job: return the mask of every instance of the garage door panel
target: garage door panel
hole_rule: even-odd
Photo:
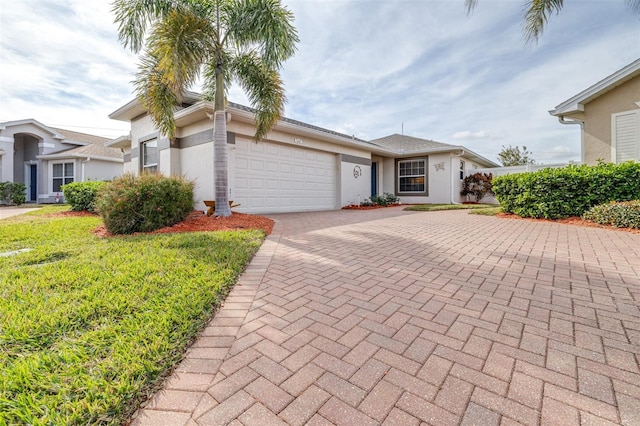
[[[241,204],[238,210],[248,212],[277,212],[336,209],[337,171],[335,155],[298,147],[284,146],[263,142],[256,144],[238,138],[235,154],[235,182],[233,190],[233,200]]]

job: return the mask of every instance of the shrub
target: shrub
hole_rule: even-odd
[[[533,173],[523,173],[500,176],[493,179],[493,190],[504,211],[528,217],[555,219],[572,216],[580,216],[592,207],[612,201],[625,201],[640,199],[640,163],[628,162],[616,165],[602,163],[595,166],[569,166],[557,169],[546,169]]]
[[[12,182],[0,182],[0,201],[10,204],[19,205],[24,204],[26,200],[26,185],[22,183]]]
[[[71,205],[71,209],[75,211],[85,211],[94,212],[95,210],[97,192],[107,183],[102,181],[87,181],[83,182],[73,182],[62,186],[62,189],[66,202]]]
[[[583,214],[583,219],[590,220],[599,224],[610,225],[620,227],[640,229],[640,200],[623,202],[613,202],[606,204],[595,206]]]
[[[472,201],[478,202],[486,195],[492,192],[492,174],[480,173],[479,172],[470,175],[464,178],[461,192],[459,193],[463,196],[466,197],[468,201]]]
[[[96,209],[103,219],[106,229],[113,234],[130,234],[136,232],[148,232],[178,223],[184,220],[193,209],[194,205],[193,196],[193,183],[177,177],[167,177],[157,174],[145,174],[138,176],[130,174],[125,174],[104,186],[98,193]]]
[[[396,196],[390,193],[385,193],[381,195],[375,195],[370,197],[370,201],[371,205],[374,205],[387,206],[391,204],[397,204],[399,200]]]

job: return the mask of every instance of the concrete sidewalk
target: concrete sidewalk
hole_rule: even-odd
[[[134,417],[134,425],[269,425],[273,424],[348,425],[510,425],[640,424],[640,234],[551,223],[480,216],[461,211],[414,213],[391,209],[274,215],[277,225],[219,311],[166,384]]]
[[[40,209],[40,207],[35,208],[10,206],[0,206],[0,220],[11,217],[24,214]]]

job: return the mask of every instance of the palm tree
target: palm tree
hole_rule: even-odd
[[[227,143],[226,120],[226,92],[234,80],[246,91],[252,105],[256,110],[256,141],[260,140],[281,117],[286,99],[279,71],[284,61],[293,55],[298,41],[297,30],[292,26],[293,16],[278,0],[114,0],[113,7],[120,41],[134,52],[139,53],[144,49],[134,83],[137,97],[152,117],[161,132],[171,138],[175,136],[174,112],[181,103],[183,95],[202,74],[204,85],[204,99],[214,103],[214,155],[216,216],[231,216],[228,200]]]
[[[524,14],[525,25],[523,30],[526,42],[537,42],[541,35],[548,20],[550,15],[554,13],[558,13],[562,10],[564,0],[526,0],[525,3],[526,10]],[[625,0],[629,8],[632,12],[640,15],[640,0]],[[478,0],[465,0],[465,5],[469,14],[476,6]]]

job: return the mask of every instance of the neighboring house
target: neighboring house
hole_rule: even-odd
[[[26,202],[51,203],[62,200],[61,186],[74,181],[99,180],[107,180],[123,174],[123,155],[120,150],[106,147],[107,138],[47,126],[33,119],[25,119],[0,123],[0,182],[6,181],[23,183],[27,186],[26,195]]]
[[[373,195],[389,192],[398,195],[403,203],[451,203],[463,201],[459,195],[461,182],[467,169],[498,165],[462,147],[398,135],[394,135],[369,142],[350,136],[286,118],[281,119],[263,140],[256,142],[252,139],[255,132],[253,109],[229,102],[228,108],[229,186],[230,200],[241,204],[236,211],[250,213],[262,213],[331,210],[358,203]],[[195,196],[198,208],[204,208],[202,201],[214,199],[213,140],[212,103],[199,100],[198,94],[188,93],[182,108],[175,112],[176,136],[173,141],[160,134],[138,100],[131,101],[111,114],[110,118],[131,123],[131,135],[113,140],[106,145],[123,149],[125,154],[125,171],[137,173],[147,170],[160,172],[166,175],[180,175],[195,182]]]
[[[607,162],[619,163],[631,160],[640,161],[640,59],[635,61],[559,105],[554,110],[548,111],[552,115],[558,117],[561,123],[566,124],[577,123],[581,125],[582,139],[582,164],[595,164],[600,160]]]

